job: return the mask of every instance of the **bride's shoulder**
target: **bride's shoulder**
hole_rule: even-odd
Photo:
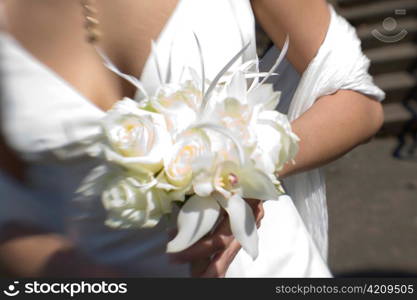
[[[268,1],[262,0],[251,0],[252,7],[256,17],[261,25],[277,46],[283,46],[287,34],[290,39],[290,47],[288,53],[288,58],[297,70],[302,73],[310,62],[315,56],[317,52],[324,40],[330,23],[330,12],[326,0],[318,0],[314,1],[308,0],[295,0],[291,1],[281,0]]]

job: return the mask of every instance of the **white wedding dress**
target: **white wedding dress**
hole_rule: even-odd
[[[54,232],[65,234],[93,259],[101,263],[121,267],[133,276],[189,276],[188,266],[170,264],[164,251],[167,241],[165,224],[160,224],[156,228],[143,230],[116,230],[107,228],[104,224],[106,214],[99,199],[78,200],[74,192],[84,177],[98,162],[81,152],[74,153],[78,142],[98,132],[96,121],[105,115],[102,111],[81,95],[58,75],[34,57],[9,35],[3,32],[0,36],[0,56],[1,116],[3,133],[9,145],[28,163],[28,181],[24,188],[0,172],[0,226],[16,222],[28,222]],[[325,202],[323,181],[318,170],[287,179],[284,183],[290,196],[283,196],[279,199],[265,202],[265,216],[259,231],[259,257],[253,262],[244,251],[240,251],[228,269],[227,277],[327,277],[331,275],[327,266],[327,211]],[[168,52],[172,51],[172,79],[179,78],[183,64],[189,65],[198,70],[200,63],[193,32],[198,35],[203,51],[207,77],[212,77],[248,42],[252,43],[237,65],[256,57],[254,19],[249,0],[181,0],[156,41],[156,50],[160,67],[165,70],[170,60]],[[331,9],[332,17],[327,37],[317,55],[300,79],[286,61],[281,67],[282,75],[275,78],[276,84],[295,91],[294,95],[285,92],[280,106],[288,109],[290,118],[294,119],[306,110],[319,96],[332,93],[343,88],[357,90],[381,100],[384,93],[374,86],[367,72],[368,62],[362,55],[356,36],[349,25]],[[140,80],[149,91],[155,90],[159,81],[155,61],[151,55],[147,61]],[[262,64],[271,65],[275,50],[271,50]]]

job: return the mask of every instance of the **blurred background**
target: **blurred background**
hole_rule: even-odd
[[[370,71],[377,85],[385,91],[387,96],[383,103],[385,118],[385,122],[381,130],[371,142],[359,147],[325,168],[329,211],[329,261],[331,270],[335,276],[417,276],[417,88],[417,0],[328,0],[356,29],[362,44],[362,49],[371,61]],[[261,28],[257,27],[258,53],[261,57],[272,44]]]

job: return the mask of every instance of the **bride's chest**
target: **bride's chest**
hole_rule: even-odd
[[[1,103],[2,129],[7,141],[17,150],[24,153],[38,153],[66,147],[98,132],[98,122],[105,113],[84,97],[70,84],[31,56],[11,40],[3,38],[2,42],[6,44],[0,62],[2,93]],[[249,1],[235,0],[226,1],[222,0],[209,1],[203,0],[181,0],[156,40],[155,53],[146,58],[140,80],[150,94],[160,85],[160,79],[165,80],[170,72],[171,81],[180,80],[186,65],[200,71],[200,55],[194,34],[199,37],[207,78],[213,78],[234,55],[246,44],[250,42],[251,46],[237,65],[247,60],[256,58],[253,17]]]

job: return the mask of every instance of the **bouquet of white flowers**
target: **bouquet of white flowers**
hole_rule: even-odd
[[[285,164],[293,159],[297,151],[298,138],[292,131],[287,117],[275,110],[281,93],[273,91],[272,85],[263,83],[273,73],[252,73],[248,71],[257,61],[247,62],[231,73],[230,68],[245,51],[246,47],[234,57],[213,80],[205,79],[203,62],[201,76],[194,69],[188,69],[191,79],[175,83],[162,83],[154,95],[147,95],[146,90],[140,86],[143,96],[141,102],[126,98],[116,103],[106,114],[101,123],[102,132],[100,140],[94,145],[103,158],[103,165],[93,170],[84,181],[79,191],[87,195],[92,189],[102,194],[102,202],[108,213],[107,225],[119,228],[142,228],[155,226],[164,214],[170,214],[175,203],[180,203],[181,207],[177,218],[178,234],[167,246],[167,252],[183,251],[208,233],[216,223],[222,208],[227,212],[233,233],[244,249],[254,259],[258,253],[258,240],[256,224],[251,208],[244,199],[275,200],[284,192],[276,175]],[[285,52],[284,50],[273,69],[278,65]]]

